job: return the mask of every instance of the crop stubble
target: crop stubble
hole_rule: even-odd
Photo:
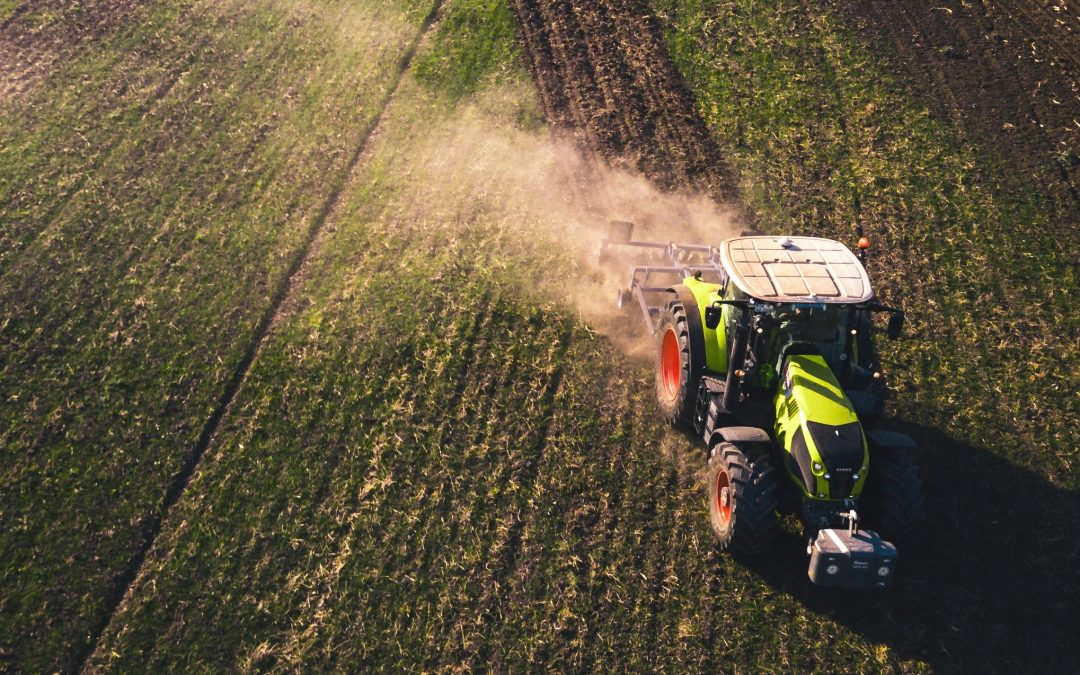
[[[27,0],[14,7],[9,16],[0,16],[0,102],[19,94],[41,80],[53,65],[79,47],[107,37],[117,26],[130,18],[148,0],[85,0],[73,8],[62,0]]]

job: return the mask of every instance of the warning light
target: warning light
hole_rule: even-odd
[[[870,242],[869,238],[864,236],[859,239],[857,245],[859,249],[866,250],[870,248]]]

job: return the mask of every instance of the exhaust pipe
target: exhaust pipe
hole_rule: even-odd
[[[745,363],[746,353],[750,334],[749,325],[749,310],[744,307],[735,328],[735,334],[729,359],[727,379],[722,404],[727,411],[732,412],[740,401],[741,386],[743,374],[742,368]]]

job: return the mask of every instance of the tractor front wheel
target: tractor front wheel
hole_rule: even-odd
[[[870,451],[870,469],[860,502],[869,523],[877,528],[883,537],[900,547],[905,545],[909,547],[918,542],[925,516],[922,489],[916,465],[907,453],[901,449],[888,447],[872,447]]]
[[[718,539],[721,548],[745,555],[758,555],[768,550],[777,535],[777,499],[775,478],[767,453],[759,445],[718,442],[712,446],[709,464],[707,494],[711,526]]]

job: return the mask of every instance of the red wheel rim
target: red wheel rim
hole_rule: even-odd
[[[730,482],[726,470],[722,470],[717,474],[716,481],[715,497],[717,510],[722,520],[725,525],[731,520],[732,504]]]
[[[673,399],[677,396],[681,382],[681,351],[678,338],[673,328],[669,328],[664,335],[661,346],[661,376],[664,390],[668,397]]]

